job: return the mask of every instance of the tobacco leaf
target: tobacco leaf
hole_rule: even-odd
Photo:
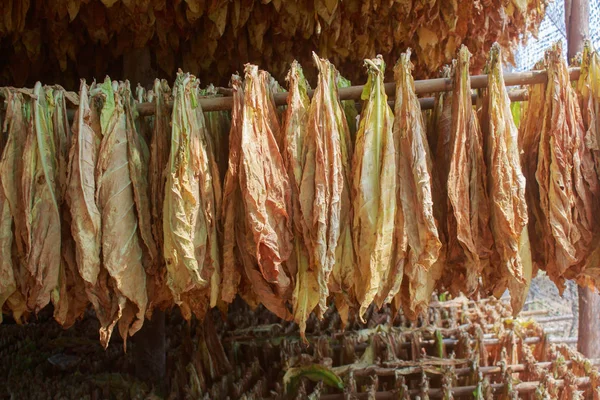
[[[290,180],[292,205],[291,210],[294,237],[292,254],[288,260],[288,265],[293,265],[293,270],[297,271],[292,299],[294,321],[299,325],[301,338],[306,342],[305,334],[306,322],[310,314],[318,304],[320,295],[317,277],[317,271],[311,267],[308,246],[310,242],[309,232],[304,218],[301,211],[300,200],[300,187],[305,169],[304,144],[307,134],[310,103],[307,92],[310,88],[304,76],[302,68],[298,63],[294,61],[288,74],[289,91],[285,121],[283,128],[283,138],[282,157]]]
[[[581,72],[580,77],[577,83],[577,93],[579,97],[579,104],[582,116],[585,133],[584,141],[587,149],[592,155],[595,165],[596,175],[600,178],[600,60],[600,56],[589,41],[586,41],[581,59]],[[598,288],[599,286],[598,282],[599,276],[596,263],[598,250],[597,241],[598,243],[598,230],[594,228],[592,242],[589,246],[593,249],[592,253],[587,256],[584,265],[579,269],[583,270],[578,278],[578,282],[586,286]],[[589,174],[589,162],[581,165],[588,165],[586,169]],[[587,158],[585,152],[583,157]]]
[[[356,106],[355,101],[351,99],[352,100],[345,100],[341,101],[350,134],[351,143],[350,144],[350,148],[352,148],[352,145],[355,141],[356,134],[358,127],[358,112]],[[338,74],[337,80],[337,84],[338,88],[342,88],[351,87],[351,81]]]
[[[172,99],[172,91],[165,80],[155,79],[152,96],[155,111],[153,123],[153,131],[150,142],[149,157],[149,197],[151,212],[151,222],[152,235],[157,248],[157,260],[145,269],[148,275],[148,295],[149,303],[146,317],[149,318],[154,308],[164,309],[173,303],[173,298],[167,284],[167,269],[163,251],[164,247],[163,218],[163,210],[166,187],[166,171],[169,161],[171,138],[171,111],[167,105]]]
[[[190,319],[192,311],[199,318],[203,317],[208,305],[204,293],[207,288],[210,306],[216,305],[220,280],[220,265],[216,225],[220,207],[220,197],[221,193],[216,165],[213,158],[212,147],[206,132],[202,110],[197,102],[198,90],[198,82],[196,78],[188,74],[179,73],[174,88],[174,104],[172,122],[171,150],[168,169],[163,213],[164,247],[168,273],[168,283],[175,301],[181,308],[185,318]]]
[[[536,177],[540,145],[540,121],[543,121],[545,104],[546,84],[536,84],[528,86],[529,100],[525,104],[522,120],[519,130],[518,142],[521,155],[521,164],[526,183],[526,196],[528,211],[528,231],[530,239],[532,259],[535,269],[542,269],[546,270],[549,263],[546,258],[545,241],[544,237],[545,231],[545,216],[542,211],[540,199],[540,189]],[[534,70],[544,70],[545,66],[543,60],[534,65]]]
[[[447,189],[449,201],[448,218],[448,226],[455,226],[450,234],[456,233],[456,241],[448,240],[448,254],[460,253],[460,277],[455,275],[454,280],[463,282],[462,292],[469,295],[475,292],[479,286],[479,278],[484,267],[491,257],[493,245],[493,240],[489,225],[489,202],[486,184],[487,177],[482,145],[482,135],[476,113],[472,106],[470,83],[468,71],[469,67],[470,54],[466,47],[462,46],[459,53],[459,58],[454,64],[454,86],[452,104],[452,121],[449,146],[451,153],[448,174]],[[451,248],[452,245],[461,247],[456,249]],[[447,262],[452,263],[454,259]]]
[[[592,152],[596,167],[596,172],[600,178],[600,73],[600,56],[596,50],[594,50],[590,41],[586,41],[581,59],[581,71],[579,79],[577,83],[577,92],[579,96],[579,103],[583,118],[585,133],[585,142],[588,149]]]
[[[416,318],[417,315],[426,310],[436,281],[440,278],[443,267],[440,251],[442,246],[438,233],[437,222],[434,217],[432,194],[432,166],[423,118],[418,100],[414,91],[414,82],[412,76],[412,66],[409,50],[401,56],[394,69],[396,85],[394,132],[399,141],[398,153],[399,183],[399,200],[404,216],[404,232],[396,234],[406,235],[407,247],[404,282],[402,284],[403,309],[409,318]]]
[[[357,299],[360,305],[359,315],[362,319],[363,314],[377,295],[383,283],[397,277],[388,275],[394,262],[394,229],[397,195],[396,144],[393,132],[394,115],[388,104],[383,83],[385,72],[385,64],[381,57],[365,61],[368,72],[368,80],[360,99],[365,101],[358,129],[352,169],[352,206],[354,211],[352,229],[354,246],[356,250],[357,262],[355,285]],[[380,307],[389,293],[380,293],[378,305]]]
[[[223,279],[221,291],[222,300],[228,303],[233,302],[241,280],[241,258],[238,253],[239,249],[236,243],[237,237],[236,230],[241,228],[239,218],[240,214],[241,196],[239,181],[241,131],[243,120],[243,111],[244,97],[242,79],[237,75],[233,75],[231,81],[233,93],[233,103],[231,125],[229,136],[229,150],[228,167],[225,177],[223,191],[222,213],[221,217],[223,229]]]
[[[300,189],[300,208],[311,239],[307,245],[310,252],[311,269],[317,271],[320,296],[317,314],[322,316],[327,309],[327,302],[331,286],[332,291],[349,299],[353,297],[353,254],[351,238],[349,165],[351,156],[351,142],[348,128],[338,94],[336,77],[338,73],[332,63],[313,54],[313,59],[319,71],[318,83],[309,109],[308,126],[303,155],[305,162]],[[343,304],[338,300],[338,305]]]
[[[290,182],[276,141],[281,135],[274,105],[269,90],[270,75],[264,71],[259,72],[256,66],[248,64],[245,70],[245,83],[239,158],[239,181],[243,210],[244,228],[239,231],[241,244],[240,248],[246,273],[256,295],[268,309],[269,305],[264,302],[271,296],[267,287],[272,287],[274,296],[281,298],[274,307],[281,311],[281,304],[290,298],[293,290],[293,278],[283,266],[291,254],[292,248]],[[263,279],[257,279],[259,271]],[[255,264],[258,270],[250,264]],[[282,312],[287,317],[288,312]]]
[[[527,229],[528,215],[525,193],[525,179],[521,169],[518,145],[518,132],[511,114],[510,101],[504,82],[502,70],[502,56],[499,45],[495,44],[490,52],[490,59],[488,63],[488,87],[484,94],[480,120],[484,139],[484,149],[488,171],[488,193],[490,201],[490,224],[497,254],[488,267],[488,271],[484,271],[484,286],[498,296],[508,287],[511,294],[512,311],[516,315],[521,309],[528,291],[532,273],[531,255]]]
[[[228,137],[231,126],[231,115],[230,111],[210,111],[204,113],[206,128],[214,147],[216,161],[219,168],[219,178],[222,183],[227,170],[228,162]],[[213,97],[219,97],[216,88],[212,85],[210,85],[201,92],[204,96]]]
[[[102,135],[100,120],[100,113],[104,103],[100,93],[101,89],[89,88],[82,79],[80,90],[80,98],[79,105],[74,118],[73,129],[73,139],[69,155],[68,180],[66,199],[70,212],[70,220],[71,234],[74,241],[75,257],[78,273],[85,282],[87,297],[92,305],[100,324],[100,340],[103,347],[107,346],[113,329],[118,308],[118,297],[112,291],[113,285],[106,269],[101,263],[102,231],[102,223],[101,214],[96,199],[96,168]],[[97,92],[90,96],[90,89]]]
[[[550,79],[546,88],[543,123],[539,141],[539,153],[536,177],[539,187],[541,208],[545,218],[544,230],[545,248],[548,275],[554,280],[561,292],[564,288],[563,276],[569,277],[579,269],[577,265],[587,258],[592,249],[591,243],[594,236],[594,212],[597,208],[592,199],[598,192],[598,185],[592,153],[584,141],[585,133],[584,124],[575,91],[571,85],[566,62],[562,58],[562,45],[558,43],[546,52],[545,58]]]
[[[56,197],[61,219],[61,259],[59,268],[58,291],[54,309],[54,318],[65,328],[72,326],[76,320],[83,316],[88,304],[85,286],[85,282],[79,273],[76,262],[75,245],[71,232],[71,217],[66,199],[66,195],[68,187],[69,157],[69,151],[72,141],[72,136],[67,116],[66,93],[62,87],[57,86],[48,91],[52,96],[52,100],[48,97],[51,102],[51,112],[57,163],[56,178]]]
[[[113,302],[110,324],[101,330],[101,337],[105,335],[107,344],[115,324],[118,322],[121,336],[125,339],[139,330],[143,323],[147,303],[146,276],[142,260],[142,239],[140,235],[138,219],[136,215],[134,190],[129,166],[130,160],[129,147],[133,145],[128,139],[135,127],[129,116],[131,104],[131,93],[128,84],[112,82],[108,77],[99,89],[104,97],[104,102],[100,116],[102,139],[100,144],[96,166],[96,201],[101,214],[101,244],[103,265],[111,279],[112,288],[117,304],[116,311]]]
[[[61,226],[57,187],[57,171],[58,167],[57,148],[54,138],[49,100],[52,99],[51,89],[43,88],[39,82],[34,89],[35,100],[32,105],[33,125],[28,131],[23,151],[23,200],[25,207],[26,249],[26,268],[29,273],[26,290],[27,306],[32,311],[38,312],[52,300],[56,306],[58,299],[58,282],[61,254]]]
[[[17,280],[19,276],[21,263],[18,256],[14,256],[13,248],[17,247],[20,223],[16,221],[18,206],[21,202],[17,201],[20,189],[17,185],[18,175],[22,170],[19,166],[19,160],[25,137],[22,128],[27,116],[24,110],[31,110],[24,105],[25,100],[22,94],[6,89],[4,91],[7,107],[6,113],[3,117],[1,128],[0,152],[1,156],[0,163],[0,324],[3,306],[11,311],[13,317],[19,324],[28,313],[24,298]]]

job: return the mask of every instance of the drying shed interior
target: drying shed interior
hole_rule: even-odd
[[[537,34],[547,0],[3,0],[0,15],[0,231],[0,399],[241,399],[578,398],[599,399],[600,325],[597,289],[600,285],[600,210],[594,200],[600,193],[600,55],[586,43],[585,0],[567,0],[568,49],[554,44],[531,72],[505,73],[518,47]],[[551,325],[566,318],[526,298],[533,275],[546,274],[561,293],[567,280],[580,285],[581,310],[578,354],[577,339]]]

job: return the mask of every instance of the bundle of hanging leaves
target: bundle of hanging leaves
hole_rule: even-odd
[[[431,1],[403,0],[399,1],[317,0],[304,1],[204,0],[77,0],[55,1],[29,0],[5,0],[0,11],[0,46],[3,56],[0,62],[0,83],[16,86],[32,85],[37,80],[59,82],[69,89],[76,89],[79,77],[121,76],[121,57],[133,49],[150,47],[152,61],[167,78],[173,75],[178,67],[195,74],[203,81],[226,85],[232,73],[243,70],[243,63],[252,62],[264,68],[281,81],[285,77],[289,65],[295,57],[304,65],[310,65],[313,50],[334,63],[343,75],[353,80],[365,72],[354,67],[364,59],[385,53],[385,62],[392,65],[406,48],[414,49],[413,57],[417,79],[436,73],[442,65],[450,62],[461,44],[466,44],[473,54],[473,68],[475,73],[485,64],[485,56],[493,42],[499,42],[510,59],[520,40],[526,40],[529,32],[535,35],[545,12],[546,0],[435,0]],[[316,70],[306,71],[309,81],[316,77]]]

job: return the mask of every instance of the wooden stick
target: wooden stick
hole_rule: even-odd
[[[547,315],[549,314],[549,310],[545,309],[540,309],[538,310],[533,310],[521,311],[518,316],[519,317],[533,316],[540,315]]]
[[[397,368],[391,367],[383,367],[375,365],[371,366],[352,370],[355,377],[368,376],[374,374],[381,376],[394,376],[397,370],[401,370],[402,367]],[[499,366],[490,366],[486,367],[480,367],[479,370],[483,375],[489,375],[501,373],[503,369]],[[455,368],[454,373],[458,376],[466,376],[472,374],[473,370],[469,367],[464,368]],[[516,373],[525,371],[527,367],[527,364],[515,364],[505,367],[511,369],[511,371]],[[550,368],[552,366],[552,362],[540,362],[535,364],[536,367],[544,369]],[[407,365],[406,368],[414,368],[415,366],[419,367],[419,362],[415,360],[414,365]],[[600,359],[591,360],[594,366],[600,365]],[[566,366],[570,367],[573,362],[569,359],[566,363]]]
[[[534,320],[538,323],[548,323],[555,322],[568,321],[573,320],[573,316],[571,315],[562,315],[562,316],[542,317]]]
[[[504,74],[505,86],[516,86],[543,83],[547,81],[547,71],[530,71],[528,72],[510,73]],[[448,78],[437,78],[439,79],[419,80],[415,81],[414,85],[416,94],[430,94],[452,90],[452,81]],[[233,104],[233,100],[231,96],[222,96],[224,97],[204,98],[200,98],[198,101],[204,111],[217,111],[230,110]],[[361,85],[344,88],[339,88],[339,94],[340,100],[359,100],[364,86]],[[487,75],[475,75],[470,77],[471,81],[471,89],[487,88]],[[142,103],[137,105],[138,113],[143,116],[154,114],[154,103]],[[276,105],[285,105],[287,101],[287,93],[275,93],[274,98]],[[390,82],[385,84],[385,90],[389,97],[395,97],[395,83]],[[578,67],[569,69],[571,80],[579,79],[580,71]],[[432,108],[432,98],[422,99],[422,109]],[[520,92],[520,96],[516,96],[511,100],[521,101],[525,99],[524,92]],[[311,99],[314,91],[310,90],[308,94]]]
[[[538,381],[524,382],[513,385],[513,390],[521,394],[533,393],[542,383]],[[461,386],[451,388],[452,394],[457,397],[462,396],[472,396],[477,387],[475,386]],[[394,391],[383,391],[375,393],[376,400],[394,400],[398,398],[398,393]],[[575,379],[575,384],[580,388],[587,388],[590,384],[590,377],[580,377]],[[321,395],[321,400],[341,400],[345,398],[343,393],[337,394]],[[430,397],[439,398],[443,396],[443,389],[429,389],[428,393]],[[351,398],[360,399],[369,399],[369,393],[353,393]],[[505,383],[499,383],[497,384],[490,384],[495,393],[505,388]],[[411,398],[421,394],[421,389],[414,389],[410,391]],[[565,384],[564,380],[556,380],[555,384],[557,388],[563,388]]]

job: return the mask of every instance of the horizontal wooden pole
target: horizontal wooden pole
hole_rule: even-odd
[[[413,368],[416,366],[420,366],[419,361],[415,361],[413,365],[395,368],[393,367],[384,367],[375,365],[367,367],[352,370],[355,377],[364,376],[369,376],[374,374],[380,376],[395,376],[396,371],[400,370],[403,368]],[[489,375],[501,373],[503,369],[499,366],[484,366],[477,369],[484,375]],[[507,369],[510,368],[512,372],[517,373],[526,371],[528,364],[515,364],[506,366]],[[473,373],[473,369],[469,367],[463,368],[455,368],[454,373],[458,376],[466,376]],[[546,369],[552,367],[552,362],[539,362],[534,365],[539,368]],[[591,360],[594,366],[600,365],[600,359]],[[573,361],[569,360],[564,363],[568,367],[572,366]]]
[[[527,71],[529,72],[508,73],[504,74],[505,87],[544,83],[547,81],[547,71]],[[452,90],[452,80],[449,78],[436,78],[438,79],[418,80],[414,82],[415,92],[418,95],[430,94]],[[219,111],[230,110],[233,105],[233,99],[230,95],[221,97],[205,98],[198,99],[203,111]],[[359,100],[364,87],[363,85],[341,88],[337,91],[341,100]],[[471,81],[471,89],[487,88],[488,75],[475,75],[470,77]],[[137,105],[138,113],[143,116],[154,114],[154,103],[142,103]],[[287,93],[275,93],[274,98],[276,105],[285,105],[287,102]],[[385,84],[385,91],[389,97],[395,97],[395,82],[390,82]],[[569,69],[571,81],[579,78],[580,72],[580,68],[573,68]],[[432,108],[432,97],[427,100],[423,99],[422,106],[423,109]],[[314,91],[310,90],[308,94],[311,99]],[[516,96],[514,100],[525,100]]]
[[[513,390],[521,394],[534,393],[541,384],[539,381],[534,381],[530,382],[523,382],[513,385]],[[477,387],[475,386],[460,386],[450,388],[453,395],[457,397],[464,396],[472,396]],[[398,399],[398,393],[395,391],[382,391],[375,393],[375,399],[380,400],[394,400]],[[587,388],[590,384],[590,377],[580,377],[575,379],[575,383],[579,389]],[[321,395],[321,400],[340,400],[345,399],[345,394],[340,393],[336,394]],[[444,391],[438,388],[432,388],[427,391],[430,398],[438,398],[443,397]],[[360,393],[352,393],[352,398],[357,399],[371,399],[369,393],[364,392]],[[506,387],[504,383],[490,384],[494,392],[500,391]],[[559,388],[563,388],[565,384],[564,380],[555,380],[555,387]],[[414,389],[410,391],[411,398],[421,394],[421,389]]]

